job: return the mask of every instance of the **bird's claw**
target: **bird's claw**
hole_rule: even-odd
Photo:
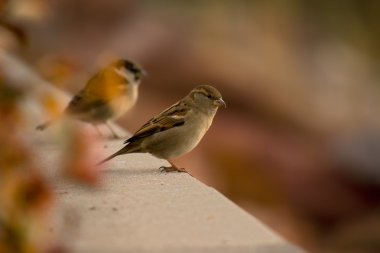
[[[123,138],[115,134],[113,134],[113,135],[108,137],[109,140],[119,140]]]
[[[168,167],[164,166],[162,166],[158,169],[160,169],[160,172],[188,172],[183,168],[179,168],[172,166]]]

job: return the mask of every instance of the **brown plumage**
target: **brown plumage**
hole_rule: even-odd
[[[181,100],[151,119],[145,124],[131,137],[124,142],[126,145],[121,149],[98,164],[101,164],[115,157],[123,154],[134,153],[149,153],[159,158],[165,159],[169,160],[181,156],[190,151],[196,146],[207,131],[210,126],[218,108],[225,104],[219,91],[213,87],[208,85],[201,85],[192,90],[188,95]],[[167,171],[178,170],[172,163],[173,167],[163,168]]]
[[[130,61],[121,59],[109,65],[97,73],[87,82],[86,86],[73,97],[66,108],[63,113],[64,116],[68,116],[97,126],[99,124],[107,124],[108,121],[119,117],[127,111],[136,103],[138,96],[138,87],[144,72],[140,67]],[[36,127],[39,130],[43,130],[49,126],[52,121],[49,121]],[[114,131],[110,128],[111,132],[115,135]]]

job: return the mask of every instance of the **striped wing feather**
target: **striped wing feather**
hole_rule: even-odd
[[[189,111],[188,107],[186,107],[184,102],[180,101],[162,112],[157,116],[152,118],[137,131],[131,138],[127,139],[124,143],[130,143],[135,141],[152,135],[156,133],[165,131],[169,129],[183,125],[185,122],[185,116]]]

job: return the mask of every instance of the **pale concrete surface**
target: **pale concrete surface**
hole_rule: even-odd
[[[157,159],[147,154],[133,154],[118,157],[108,163],[107,168],[104,173],[104,182],[101,188],[95,189],[63,181],[62,177],[55,177],[54,165],[60,147],[50,145],[38,145],[40,158],[59,196],[59,202],[54,224],[50,231],[61,236],[74,252],[216,252],[297,253],[302,251],[284,241],[253,217],[248,214],[215,190],[201,183],[196,179],[184,173],[162,173],[157,169],[162,165],[167,165],[165,161]],[[121,147],[122,141],[112,141],[107,144],[106,153],[111,153]]]

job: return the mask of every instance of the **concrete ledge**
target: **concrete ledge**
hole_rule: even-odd
[[[59,203],[52,231],[65,239],[74,252],[224,252],[293,253],[302,251],[290,245],[262,224],[212,188],[201,183],[196,179],[184,173],[162,173],[157,169],[163,165],[167,165],[165,161],[157,159],[147,154],[133,154],[118,157],[108,163],[108,167],[104,174],[104,186],[97,190],[63,181],[61,177],[54,177],[55,149],[50,146],[38,145],[41,156],[49,153],[49,159],[43,160],[44,166],[56,188],[59,198]],[[122,141],[112,141],[107,144],[107,153],[112,153],[121,146]],[[59,235],[60,231],[65,231],[66,235]]]
[[[184,252],[214,252],[293,253],[304,252],[289,244],[247,213],[213,189],[204,185],[194,178],[184,173],[160,173],[158,169],[161,165],[167,165],[166,161],[160,160],[146,154],[134,154],[118,157],[108,163],[105,171],[103,186],[98,189],[90,188],[64,180],[61,176],[57,176],[57,165],[60,161],[60,154],[63,147],[59,144],[50,143],[54,138],[49,131],[38,133],[33,129],[41,120],[43,115],[41,106],[38,100],[39,94],[48,91],[64,105],[69,97],[62,92],[58,91],[42,80],[17,59],[0,51],[0,65],[9,79],[16,85],[30,85],[29,90],[34,91],[22,105],[29,131],[25,133],[25,138],[30,140],[37,160],[56,191],[58,198],[52,226],[48,231],[53,237],[58,238],[74,252],[81,253],[155,252],[159,253]],[[122,141],[108,141],[105,153],[111,153],[122,147]]]

